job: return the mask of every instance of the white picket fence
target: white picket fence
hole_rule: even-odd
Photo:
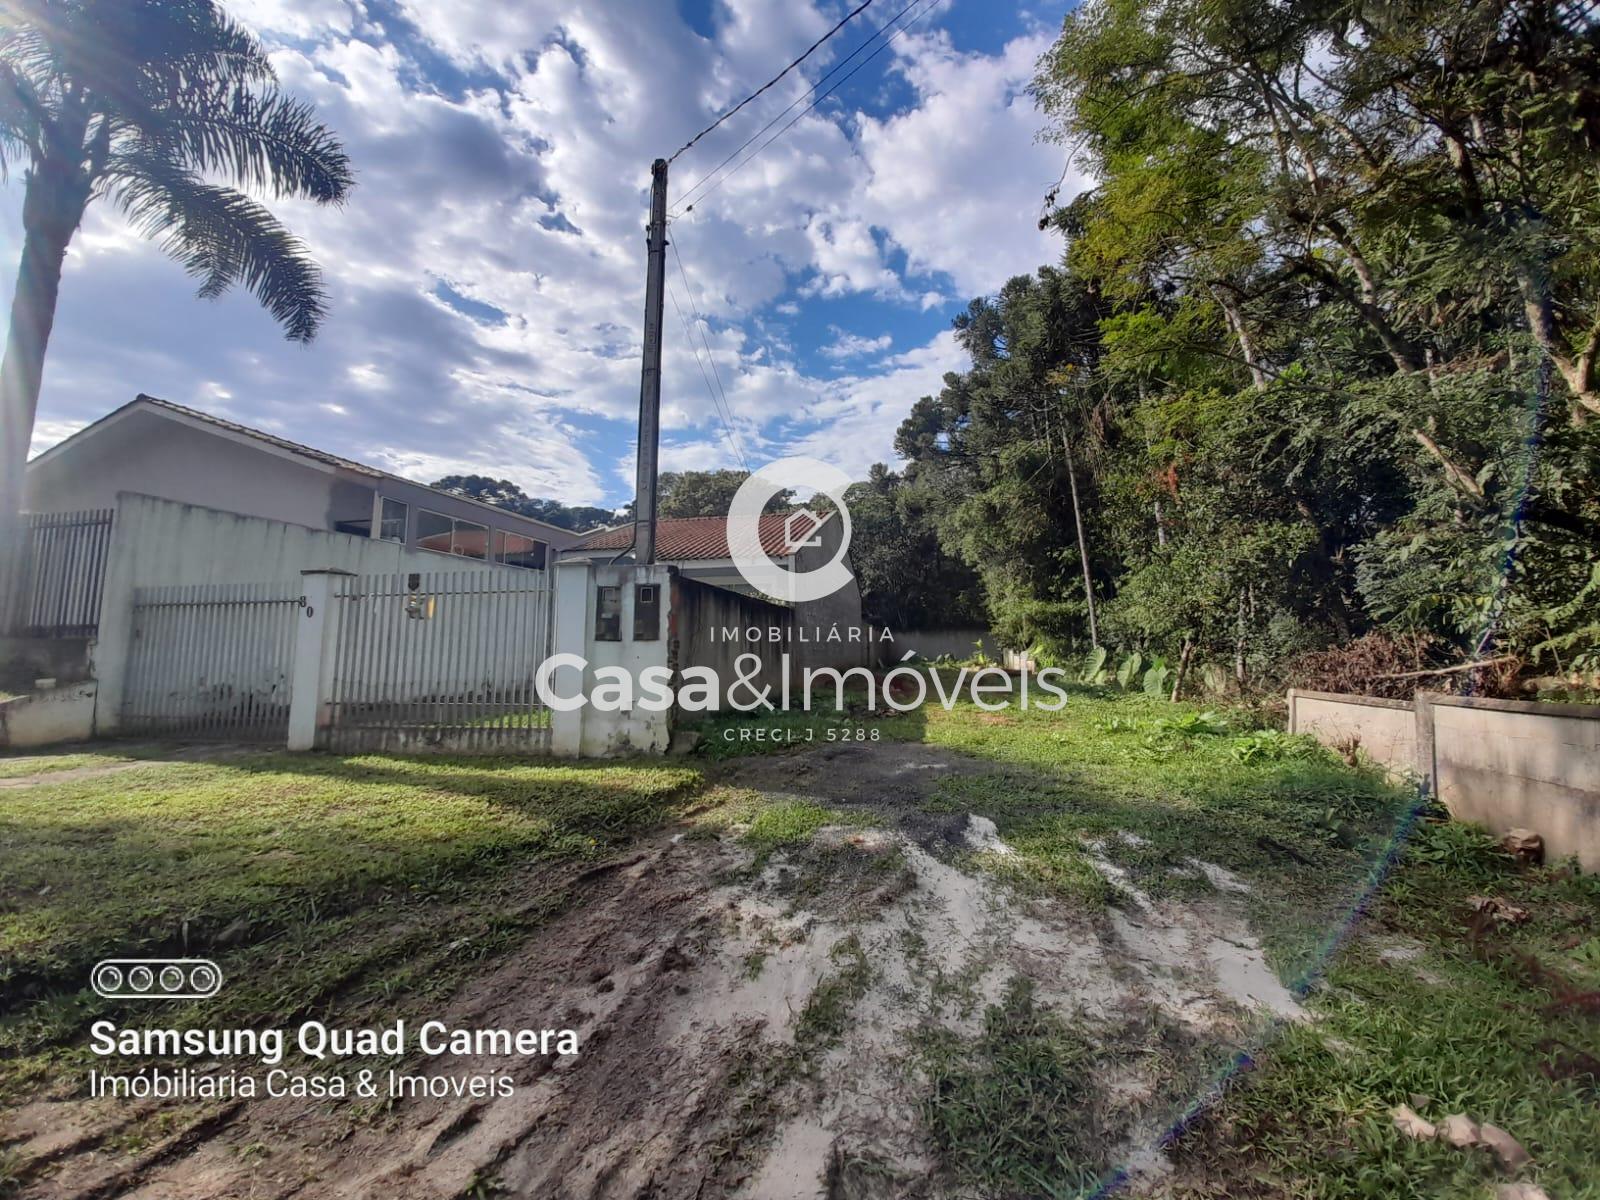
[[[329,717],[318,743],[340,752],[435,750],[520,753],[539,752],[548,747],[549,714],[537,696],[533,676],[550,651],[552,592],[544,571],[404,573],[344,579],[336,592],[337,609]]]
[[[290,697],[290,673],[302,596],[296,586],[284,584],[216,584],[137,589],[134,596],[133,625],[120,725],[126,733],[240,741],[282,741],[287,732]]]

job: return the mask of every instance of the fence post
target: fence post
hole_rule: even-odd
[[[554,608],[550,655],[569,654],[587,660],[590,644],[590,605],[592,564],[584,561],[561,561],[555,565],[553,598]],[[550,752],[557,757],[577,757],[581,754],[584,712],[580,706],[567,711],[550,705]],[[563,698],[583,693],[587,684],[587,671],[565,665],[552,673],[551,689]],[[572,683],[574,671],[577,675],[576,686]]]
[[[1417,773],[1426,798],[1439,800],[1435,753],[1435,739],[1433,694],[1422,690],[1414,692],[1413,705],[1415,723],[1416,763]]]
[[[303,590],[302,616],[297,626],[291,671],[287,749],[294,751],[313,750],[332,674],[331,661],[337,650],[333,618],[339,578],[352,576],[352,572],[334,569],[302,570]]]

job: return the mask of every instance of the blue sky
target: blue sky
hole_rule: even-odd
[[[92,210],[70,253],[34,443],[38,451],[143,390],[427,481],[456,470],[510,478],[531,493],[575,503],[620,504],[631,497],[649,167],[800,52],[848,9],[843,3],[800,0],[235,0],[225,5],[267,41],[284,86],[314,102],[350,148],[360,183],[344,210],[273,203],[325,267],[333,314],[311,347],[289,345],[247,295],[199,302],[183,272],[106,210]],[[912,403],[963,362],[948,325],[970,298],[1059,255],[1059,241],[1035,229],[1041,198],[1062,171],[1063,150],[1035,140],[1040,121],[1024,91],[1037,57],[1059,28],[1066,2],[1003,5],[981,0],[927,0],[909,29],[822,105],[672,224],[688,284],[670,259],[663,400],[663,467],[710,469],[809,453],[861,476],[873,461],[893,461],[892,433]],[[673,200],[803,92],[907,1],[878,0],[803,68],[673,164]],[[717,415],[694,354],[703,333],[729,401],[734,436]],[[0,185],[0,253],[15,263],[20,186]],[[701,311],[705,323],[686,332],[676,309]]]

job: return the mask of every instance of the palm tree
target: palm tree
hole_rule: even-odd
[[[338,205],[354,185],[350,164],[340,142],[305,103],[280,93],[272,66],[258,41],[210,0],[0,0],[0,179],[24,167],[23,244],[0,380],[0,552],[14,545],[26,463],[66,251],[90,203],[107,199],[200,281],[199,296],[216,297],[236,283],[248,288],[294,341],[312,339],[327,309],[319,270],[302,244],[244,189]]]

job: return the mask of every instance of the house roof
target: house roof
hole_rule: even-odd
[[[29,466],[49,459],[80,439],[104,428],[134,411],[150,411],[188,424],[209,427],[232,438],[260,443],[273,451],[317,464],[322,467],[351,472],[376,480],[390,480],[436,492],[492,511],[500,515],[570,535],[574,531],[473,498],[442,490],[392,473],[227,420],[209,413],[140,392],[133,400],[71,435],[31,460]]]
[[[668,562],[726,560],[732,557],[728,542],[726,517],[664,518],[657,520],[655,558]],[[786,528],[794,514],[765,514],[759,520],[759,534],[763,552],[774,558],[788,557],[832,517],[832,512],[820,515],[815,523],[797,524],[792,541]],[[630,524],[590,534],[568,549],[569,554],[592,550],[624,551],[631,547],[634,527]]]

